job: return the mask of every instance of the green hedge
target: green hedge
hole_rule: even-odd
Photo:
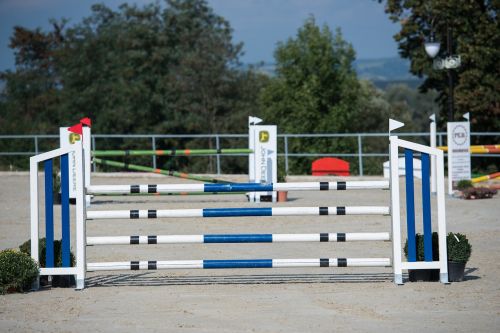
[[[39,272],[38,265],[30,256],[25,253],[10,249],[0,251],[0,293],[3,294],[9,292],[18,292],[29,289],[31,285],[38,276]]]

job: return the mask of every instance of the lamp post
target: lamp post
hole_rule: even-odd
[[[433,59],[433,68],[439,70],[446,69],[447,71],[449,91],[448,94],[448,120],[449,122],[454,120],[454,86],[452,69],[460,67],[461,63],[461,59],[459,55],[452,55],[452,32],[451,28],[447,25],[447,53],[445,58],[435,57],[438,55],[440,48],[440,42],[436,40],[433,30],[428,40],[424,44],[426,52],[429,57]]]

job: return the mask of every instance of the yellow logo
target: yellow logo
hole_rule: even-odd
[[[259,142],[263,142],[264,143],[269,141],[269,132],[267,131],[260,131],[259,134]]]
[[[79,134],[74,133],[70,133],[69,136],[69,140],[70,144],[74,144],[76,141],[80,141],[80,139],[81,139]]]

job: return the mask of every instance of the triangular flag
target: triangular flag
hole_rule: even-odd
[[[263,120],[257,117],[249,116],[249,125],[255,125],[262,122]]]
[[[389,132],[393,131],[394,130],[404,126],[404,123],[391,119],[389,119]]]
[[[80,118],[80,123],[89,127],[91,127],[91,119],[89,117],[85,117],[81,119]]]
[[[433,114],[428,118],[432,121],[435,122],[436,120],[435,114]]]
[[[81,135],[83,135],[83,132],[82,127],[83,127],[81,123],[74,125],[68,128],[68,131]]]
[[[463,115],[463,119],[464,117],[468,122],[470,119],[470,114],[468,111],[467,113]]]

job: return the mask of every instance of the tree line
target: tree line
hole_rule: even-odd
[[[258,116],[278,126],[280,133],[328,133],[381,132],[387,130],[387,118],[394,117],[407,123],[406,131],[427,131],[429,114],[440,112],[434,99],[442,100],[443,92],[438,87],[423,94],[404,86],[392,86],[385,90],[376,89],[371,82],[360,80],[353,68],[355,53],[351,44],[343,38],[340,28],[333,31],[327,26],[319,27],[312,16],[307,19],[294,37],[278,43],[274,54],[276,66],[275,75],[262,74],[258,66],[243,67],[240,61],[244,44],[233,42],[231,24],[211,8],[205,0],[167,0],[163,2],[142,6],[123,4],[116,11],[100,4],[92,6],[91,15],[70,26],[66,20],[51,20],[51,30],[15,28],[9,44],[15,53],[16,68],[0,73],[0,78],[6,83],[0,98],[0,119],[3,133],[23,134],[57,133],[59,126],[71,124],[86,115],[94,120],[94,133],[113,134],[154,133],[158,134],[245,133],[248,115]],[[353,152],[357,144],[346,141],[313,141],[304,139],[289,143],[291,151],[312,152]],[[491,123],[491,108],[478,108],[475,100],[474,113],[478,115],[475,130],[498,128],[498,119]],[[294,173],[306,173],[310,165],[308,160],[296,160],[291,166]],[[172,140],[163,143],[166,148],[180,146],[188,148],[198,143]],[[189,161],[163,161],[173,168],[184,168]],[[367,149],[385,149],[386,142],[369,142]],[[244,163],[234,162],[234,171],[245,171]],[[466,99],[462,98],[458,106],[467,108]],[[198,162],[198,167],[206,167],[206,162]],[[126,148],[134,148],[134,143],[128,142]],[[210,141],[205,148],[214,148]]]

